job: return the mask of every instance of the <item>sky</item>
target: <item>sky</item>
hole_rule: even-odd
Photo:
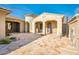
[[[8,15],[15,16],[24,20],[24,15],[27,14],[32,14],[39,15],[43,13],[44,12],[53,13],[60,14],[64,14],[64,15],[69,17],[70,18],[74,15],[75,15],[76,12],[75,12],[78,7],[79,9],[79,4],[0,4],[0,7],[5,8],[11,11],[12,12]]]

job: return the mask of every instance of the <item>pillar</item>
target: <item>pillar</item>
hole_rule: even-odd
[[[29,22],[29,31],[32,32],[32,24],[33,23]]]
[[[58,19],[57,24],[57,35],[60,36],[62,35],[62,19]]]
[[[48,29],[47,26],[47,22],[46,25],[46,34],[48,34],[47,29]]]
[[[5,25],[6,27],[5,23],[6,19],[6,15],[10,13],[10,11],[2,8],[0,8],[0,39],[3,39],[6,35],[6,28]]]
[[[43,30],[42,34],[46,34],[45,31],[45,22],[43,22]]]
[[[6,31],[5,28],[6,30],[5,25],[5,16],[0,14],[0,39],[3,39],[4,38],[6,33],[4,32]]]
[[[40,23],[38,23],[38,32],[40,32]]]
[[[35,22],[32,22],[32,33],[35,33]]]
[[[25,32],[28,32],[28,28],[27,30],[28,26],[27,21],[25,24]]]
[[[70,25],[69,27],[69,33],[68,37],[69,35],[69,40],[71,40],[72,39],[71,34],[72,36]]]

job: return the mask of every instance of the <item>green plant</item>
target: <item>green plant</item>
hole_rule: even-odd
[[[12,42],[13,41],[9,38],[5,38],[7,39],[0,40],[0,44],[8,44]]]

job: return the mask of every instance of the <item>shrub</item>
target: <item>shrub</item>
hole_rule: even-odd
[[[0,44],[8,44],[12,42],[13,41],[9,38],[5,38],[7,39],[0,40]]]

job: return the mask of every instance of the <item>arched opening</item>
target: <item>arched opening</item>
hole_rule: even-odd
[[[52,34],[50,33],[56,34],[57,32],[57,21],[47,21],[45,22],[46,28],[46,34]]]
[[[18,22],[6,21],[6,28],[5,26],[6,30],[6,33],[7,37],[10,33],[19,32],[20,32],[20,23]]]
[[[43,26],[42,28],[43,24],[42,22],[36,22],[35,25],[35,33],[42,33],[42,32]]]
[[[30,26],[29,22],[24,23],[26,24],[25,27],[25,32],[30,32]]]

